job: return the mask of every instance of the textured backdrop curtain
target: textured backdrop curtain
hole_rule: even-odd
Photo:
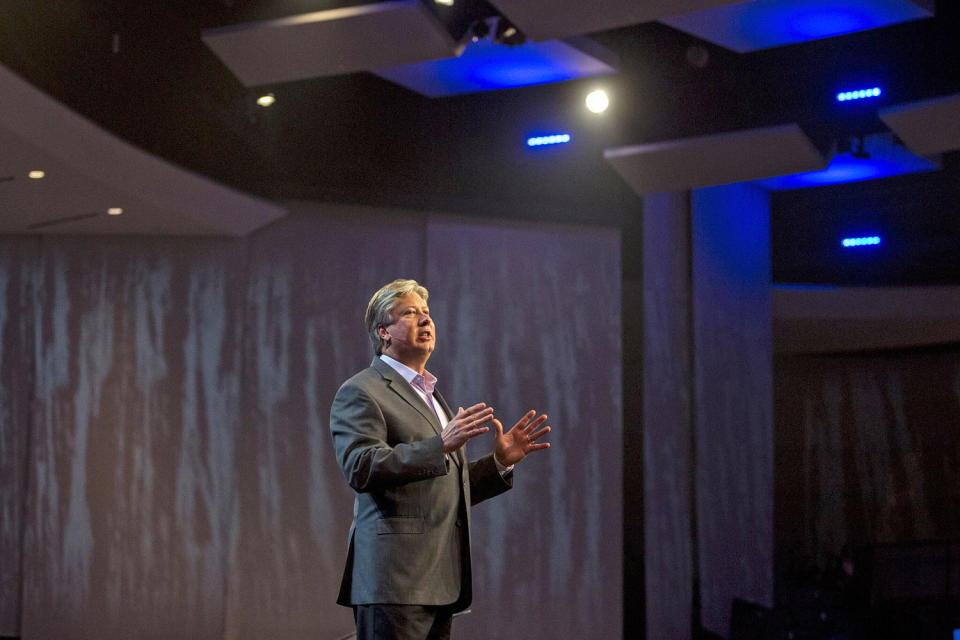
[[[848,544],[853,548],[868,544],[957,538],[960,531],[960,373],[960,350],[956,346],[933,351],[779,357],[776,363],[777,458],[777,546],[781,555],[801,554],[815,560],[822,568]]]
[[[490,638],[490,628],[529,638],[617,636],[621,625],[621,392],[619,236],[614,231],[461,221],[440,216],[293,203],[290,217],[245,239],[62,237],[0,238],[0,633],[31,638],[337,638],[352,630],[350,611],[335,605],[353,499],[333,459],[327,425],[330,401],[340,382],[369,363],[371,354],[361,321],[371,291],[396,276],[413,277],[430,286],[439,339],[432,365],[452,403],[491,402],[506,422],[532,407],[551,413],[553,449],[519,467],[514,491],[477,509],[474,531],[476,586],[475,611],[456,622],[463,638]]]

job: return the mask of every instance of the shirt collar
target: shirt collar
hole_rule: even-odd
[[[380,358],[395,370],[409,383],[413,386],[417,387],[420,385],[414,384],[417,378],[422,377],[423,383],[423,389],[428,393],[432,393],[437,382],[437,378],[428,371],[425,370],[422,376],[415,370],[385,354],[381,354]]]

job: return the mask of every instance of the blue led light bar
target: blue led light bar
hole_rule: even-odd
[[[858,100],[877,97],[883,93],[880,87],[873,87],[871,88],[841,92],[836,95],[837,101],[841,102]]]
[[[842,246],[846,248],[877,245],[881,244],[882,240],[880,236],[867,236],[863,237],[858,237],[844,238],[842,241]]]
[[[532,147],[560,144],[564,144],[570,142],[571,138],[570,134],[553,134],[553,135],[529,137],[526,142],[527,146]]]

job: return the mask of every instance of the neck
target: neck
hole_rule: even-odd
[[[387,349],[382,352],[388,356],[410,368],[422,375],[424,373],[426,363],[429,358],[429,354],[424,355],[404,354],[398,354],[389,349]]]

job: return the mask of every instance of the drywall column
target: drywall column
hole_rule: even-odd
[[[646,637],[685,640],[691,638],[691,627],[693,584],[692,488],[693,452],[691,361],[690,235],[690,191],[652,195],[644,198],[643,219],[643,271],[642,286],[643,340],[642,353],[644,548],[646,623]]]
[[[729,634],[732,600],[736,598],[772,605],[773,508],[772,350],[769,281],[769,204],[766,192],[746,184],[685,192],[666,193],[644,197],[643,246],[643,352],[642,357],[645,581],[646,632],[648,638],[690,638],[692,622],[722,636]]]
[[[695,190],[692,197],[692,277],[693,309],[696,539],[700,602],[700,621],[704,628],[725,637],[729,631],[732,599],[739,598],[769,606],[773,603],[773,491],[772,340],[770,278],[769,194],[749,183]]]

